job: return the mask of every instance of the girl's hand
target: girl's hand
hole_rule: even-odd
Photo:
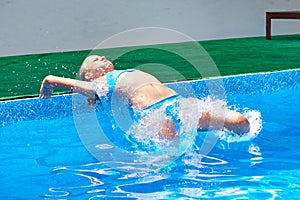
[[[46,99],[51,97],[51,96],[53,92],[53,86],[50,85],[47,80],[48,77],[47,77],[43,80],[40,90],[40,96],[38,97]]]

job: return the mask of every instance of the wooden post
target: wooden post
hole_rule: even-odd
[[[266,38],[267,40],[271,40],[271,18],[270,13],[267,12],[266,15]]]

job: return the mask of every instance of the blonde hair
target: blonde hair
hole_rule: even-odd
[[[92,66],[93,66],[93,62],[94,62],[100,59],[102,57],[98,55],[91,55],[87,57],[83,62],[81,66],[79,74],[81,79],[81,80],[85,80],[85,77],[86,73],[90,71]],[[109,61],[110,65],[109,66],[101,67],[100,67],[95,70],[100,70],[100,69],[104,71],[106,74],[108,71],[112,71],[114,68],[113,64],[110,62]],[[110,69],[107,68],[112,68]]]
[[[82,81],[83,80],[85,79],[85,74],[89,71],[89,67],[90,63],[94,60],[95,55],[91,55],[93,56],[89,56],[86,58],[85,59],[82,64],[80,68],[79,74]]]

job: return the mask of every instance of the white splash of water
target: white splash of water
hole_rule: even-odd
[[[209,97],[201,100],[196,98],[184,98],[179,100],[180,104],[179,108],[172,111],[175,116],[180,120],[180,124],[177,137],[172,140],[165,139],[158,134],[161,130],[161,122],[169,117],[165,113],[166,106],[169,104],[167,103],[159,108],[154,109],[153,111],[148,113],[142,118],[138,122],[134,122],[127,133],[131,135],[145,146],[151,150],[155,149],[156,155],[179,156],[181,155],[194,144],[195,138],[197,136],[198,122],[202,112],[206,111],[211,112],[215,115],[223,117],[228,116],[234,111],[229,110],[226,102],[222,100],[213,100]],[[229,131],[214,131],[214,134],[216,134],[217,140],[223,141],[228,143],[232,142],[249,141],[255,138],[260,132],[262,128],[262,122],[261,113],[255,110],[246,109],[241,113],[250,121],[250,131],[242,136],[233,133]]]
[[[108,92],[108,84],[107,82],[96,79],[97,80],[93,80],[95,81],[93,82],[96,87],[96,94],[99,96],[106,96]]]
[[[192,147],[195,138],[197,134],[197,129],[199,117],[201,116],[201,100],[194,98],[188,98],[179,100],[179,105],[172,107],[171,113],[169,115],[175,116],[176,120],[178,124],[177,135],[172,139],[168,139],[164,138],[160,135],[158,133],[162,131],[162,122],[167,119],[169,120],[173,120],[171,116],[167,116],[166,111],[166,107],[170,105],[170,104],[174,105],[174,102],[167,102],[162,106],[151,111],[146,110],[145,116],[138,121],[133,123],[127,133],[131,135],[140,142],[141,142],[150,149],[155,149],[155,154],[158,154],[172,156],[179,156],[183,154],[187,149]]]
[[[247,133],[240,136],[241,135],[234,134],[230,132],[226,131],[219,132],[220,134],[219,136],[220,140],[228,142],[228,143],[233,142],[249,141],[254,139],[260,132],[262,128],[262,119],[261,114],[259,111],[255,110],[245,109],[243,113],[242,113],[248,120],[250,124],[250,131]]]

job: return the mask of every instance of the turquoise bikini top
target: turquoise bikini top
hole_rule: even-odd
[[[109,87],[108,89],[110,96],[111,94],[114,90],[116,83],[117,80],[122,73],[126,72],[130,72],[136,70],[134,69],[129,69],[125,70],[115,70],[109,73],[108,73],[105,75],[107,80],[108,86]]]
[[[110,109],[111,107],[111,99],[113,92],[115,88],[116,82],[120,75],[125,72],[130,72],[136,70],[134,69],[129,69],[125,70],[115,70],[106,74],[105,75],[107,82],[107,83],[100,82],[96,80],[94,80],[94,82],[96,85],[96,94],[101,102],[102,106],[104,106],[104,108],[106,108]]]

